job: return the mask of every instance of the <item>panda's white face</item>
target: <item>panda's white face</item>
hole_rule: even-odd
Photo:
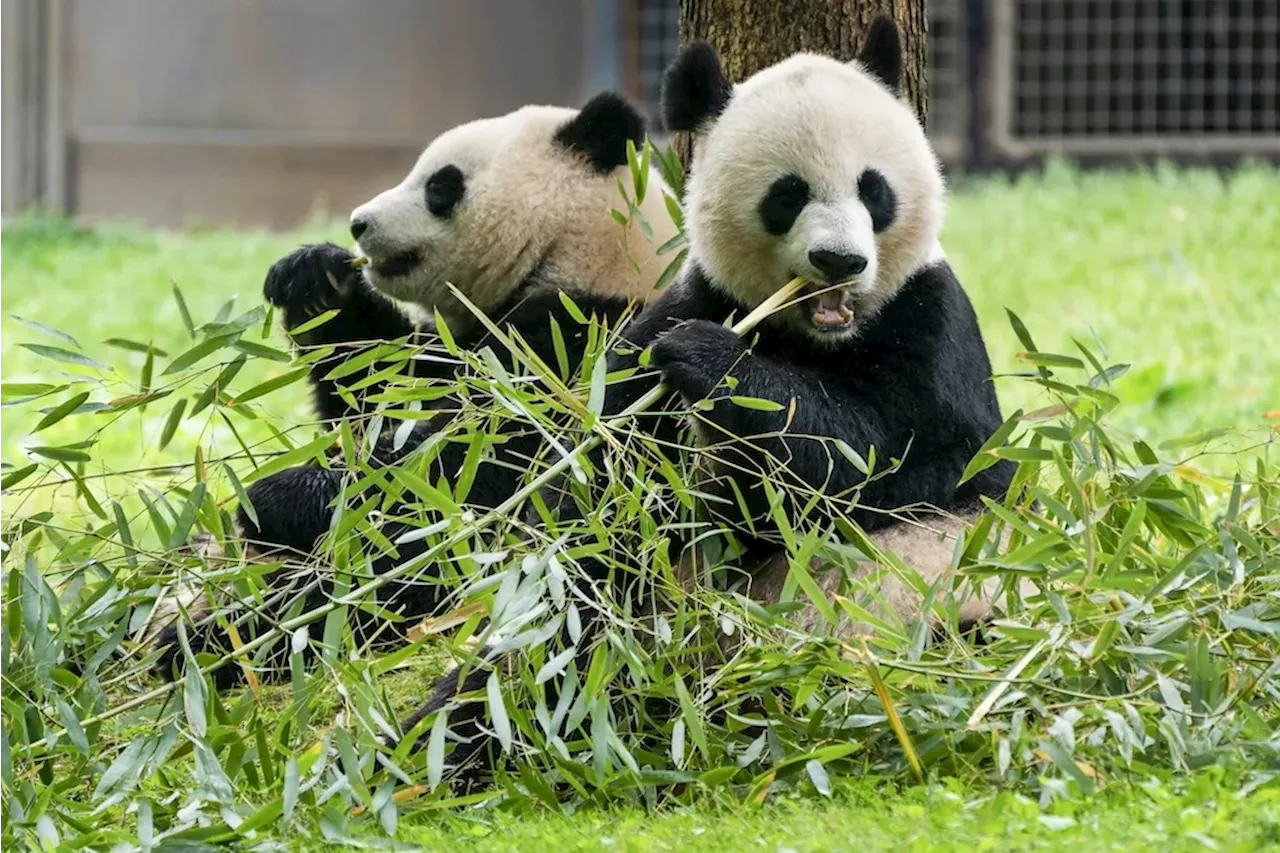
[[[796,275],[810,280],[813,295],[781,315],[789,325],[818,341],[835,343],[853,334],[920,267],[942,257],[937,242],[943,211],[943,184],[935,157],[914,114],[879,81],[854,64],[802,53],[764,70],[734,88],[720,116],[699,126],[687,196],[691,252],[716,284],[753,307]]]
[[[625,208],[617,189],[617,178],[630,186],[627,167],[601,172],[557,139],[557,132],[579,113],[567,108],[528,106],[504,116],[471,122],[446,132],[429,145],[405,180],[352,211],[351,223],[359,254],[369,259],[363,271],[370,284],[392,297],[438,311],[452,324],[467,325],[474,318],[449,292],[450,283],[487,314],[513,296],[513,289],[536,272],[540,283],[570,283],[583,291],[647,300],[665,261],[655,251],[675,230],[661,204],[661,179],[654,174],[645,207],[656,233],[650,243],[636,227],[622,228],[608,215],[611,208]],[[640,266],[639,272],[628,262],[628,253]]]

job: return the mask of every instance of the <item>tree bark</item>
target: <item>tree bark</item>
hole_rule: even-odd
[[[843,61],[853,59],[861,48],[866,30],[877,13],[889,14],[897,23],[903,54],[902,94],[924,125],[927,105],[926,74],[926,32],[925,0],[681,0],[679,33],[682,43],[703,38],[719,52],[726,76],[734,83],[799,51],[827,54]]]

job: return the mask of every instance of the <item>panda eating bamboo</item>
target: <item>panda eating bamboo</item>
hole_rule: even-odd
[[[999,462],[960,484],[967,463],[1002,423],[988,356],[975,313],[938,244],[945,194],[938,162],[914,113],[899,98],[901,51],[896,25],[884,17],[874,22],[859,58],[849,64],[807,53],[790,57],[735,86],[726,81],[714,49],[701,43],[684,46],[665,76],[662,107],[668,130],[693,134],[693,164],[685,198],[689,256],[677,282],[622,331],[631,349],[617,356],[610,371],[634,370],[634,377],[610,385],[605,412],[621,412],[661,381],[693,412],[694,433],[710,459],[708,493],[736,496],[728,505],[746,508],[748,518],[721,518],[752,544],[757,558],[748,593],[759,602],[777,602],[791,566],[776,544],[765,480],[786,480],[807,494],[821,495],[810,523],[827,522],[840,515],[859,524],[878,548],[895,552],[925,583],[947,589],[957,545],[986,497],[1000,499],[1008,488],[1013,466]],[[402,724],[406,733],[443,708],[455,746],[449,761],[467,780],[486,776],[497,750],[483,719],[486,666],[474,666],[441,678],[423,707]],[[723,324],[728,316],[741,318],[795,276],[810,282],[805,297],[764,321],[743,340]],[[880,601],[905,622],[920,618],[925,597],[910,583],[890,577],[880,583]],[[980,621],[990,615],[995,590],[989,581],[950,600],[959,622]],[[862,459],[899,460],[895,472],[879,477],[838,448],[839,442]],[[659,445],[678,444],[679,419],[658,418]],[[837,570],[818,575],[820,590],[828,594],[848,580]],[[816,622],[812,605],[793,618],[808,627]],[[729,397],[761,399],[775,406],[741,406]],[[637,369],[639,352],[648,349],[652,370]],[[864,627],[847,620],[833,629],[848,634]],[[857,571],[869,575],[879,568],[870,560]]]
[[[378,341],[438,342],[432,316],[442,316],[457,346],[472,353],[490,345],[504,361],[508,355],[468,307],[455,297],[451,286],[500,328],[524,341],[536,358],[573,376],[588,349],[589,328],[580,318],[593,316],[610,327],[650,299],[669,261],[657,252],[677,231],[667,211],[662,177],[656,163],[647,176],[648,192],[623,228],[610,216],[610,209],[627,207],[617,188],[632,183],[627,144],[644,147],[644,119],[634,105],[609,91],[591,98],[581,110],[537,105],[455,127],[431,141],[403,181],[355,209],[349,222],[356,253],[333,244],[305,245],[271,266],[263,294],[279,311],[296,349],[334,347],[336,352],[312,366],[311,383],[318,415],[331,426],[343,419],[368,420],[375,410],[379,363],[334,379],[330,374],[356,351]],[[339,466],[308,464],[266,476],[247,489],[253,510],[240,506],[236,521],[250,554],[302,563],[266,577],[264,603],[229,613],[245,642],[266,626],[329,601],[333,588],[327,568],[310,561],[331,526],[339,496],[357,479]],[[380,615],[353,609],[350,619],[358,641],[402,639],[405,628],[432,614],[451,589],[440,566],[423,566],[421,572],[383,587],[375,604],[401,619],[392,626]],[[518,417],[503,422],[501,441],[484,454],[465,500],[468,506],[494,507],[516,490],[539,451],[541,435]],[[202,586],[161,598],[150,620],[163,676],[172,676],[183,664],[175,619],[185,610],[192,650],[217,652],[230,647],[225,629],[213,621]],[[429,483],[456,480],[470,450],[468,442],[447,441],[426,464],[414,453],[448,425],[450,414],[414,422],[409,436],[392,427],[374,436],[373,467],[405,466]],[[415,557],[425,541],[412,535],[435,520],[400,504],[386,514],[392,519],[382,530],[387,540],[402,540],[397,552],[374,554],[373,575]],[[447,383],[465,366],[456,358],[414,358],[412,376]],[[288,657],[288,642],[280,639],[259,657],[266,678],[278,672]],[[225,666],[214,671],[215,682],[223,688],[239,681],[241,667]],[[425,324],[414,324],[396,301],[415,305],[429,316]],[[345,397],[339,385],[367,387]],[[351,505],[369,498],[352,490]],[[337,313],[317,327],[320,316],[336,309]],[[641,216],[653,233],[643,234]]]

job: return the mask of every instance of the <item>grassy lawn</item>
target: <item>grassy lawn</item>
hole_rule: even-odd
[[[1026,370],[1004,309],[1020,315],[1042,351],[1078,355],[1073,339],[1133,366],[1115,385],[1124,405],[1112,419],[1116,427],[1153,443],[1208,428],[1233,427],[1223,446],[1240,446],[1268,430],[1267,413],[1280,410],[1280,347],[1274,342],[1280,315],[1280,170],[1249,166],[1222,176],[1210,171],[1080,172],[1056,165],[1042,175],[960,182],[953,191],[943,245],[977,308],[997,374]],[[570,816],[476,811],[445,817],[427,810],[402,817],[399,838],[424,849],[687,851],[970,850],[1260,850],[1280,847],[1280,790],[1275,781],[1242,799],[1234,776],[1204,770],[1189,777],[1116,782],[1091,799],[1064,799],[1045,809],[1017,794],[946,783],[902,791],[870,780],[837,780],[832,799],[819,798],[808,783],[770,798],[762,809],[708,801],[663,812],[585,810]],[[151,343],[172,356],[192,346],[170,284],[176,282],[197,325],[234,298],[233,316],[260,304],[262,277],[272,261],[304,242],[344,238],[341,225],[316,224],[292,233],[150,232],[121,225],[88,230],[41,218],[23,218],[6,226],[3,236],[3,377],[6,382],[52,382],[63,367],[21,345],[60,343],[14,315],[73,335],[87,355],[115,366],[114,394],[137,383],[145,356],[101,343],[115,337]],[[88,474],[190,461],[198,443],[208,458],[272,438],[264,421],[237,421],[238,437],[214,417],[186,419],[165,449],[158,448],[169,409],[162,403],[124,414],[103,433]],[[83,438],[100,415],[77,414],[29,437],[41,415],[30,407],[3,409],[3,461],[18,467],[29,463],[23,446],[66,444]],[[301,384],[267,398],[267,408],[288,423],[311,419]],[[1023,382],[1003,380],[1000,387],[1004,410],[1042,406]],[[242,389],[290,369],[288,364],[252,360],[234,386]],[[391,690],[407,706],[421,693],[421,681],[401,676]],[[6,494],[4,512],[26,514],[52,496],[16,501]],[[315,839],[284,835],[283,842],[314,850]],[[115,481],[102,481],[103,494],[128,490]],[[350,830],[369,841],[376,823]],[[289,688],[282,686],[275,695],[284,709]],[[266,342],[284,348],[278,331]]]
[[[973,851],[1181,851],[1185,850],[1260,851],[1280,846],[1280,791],[1272,790],[1239,797],[1227,791],[1218,774],[1205,774],[1174,790],[1155,782],[1106,792],[1089,801],[1043,810],[1032,800],[1010,793],[980,792],[949,784],[898,791],[865,781],[846,783],[827,802],[808,795],[783,797],[762,809],[745,809],[730,804],[673,810],[656,816],[639,810],[523,817],[483,814],[406,827],[400,838],[429,850],[445,849],[492,853],[553,849],[561,853],[607,850],[619,853],[749,851],[809,853],[927,851],[966,853]]]

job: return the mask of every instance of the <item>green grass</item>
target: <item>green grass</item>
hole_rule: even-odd
[[[212,232],[150,232],[122,225],[83,231],[63,221],[28,216],[6,226],[3,236],[2,270],[4,315],[1,325],[5,382],[44,380],[57,365],[19,346],[23,342],[58,345],[59,341],[16,322],[14,315],[72,334],[89,354],[120,368],[135,383],[145,357],[102,345],[109,338],[131,338],[175,355],[192,344],[184,328],[172,284],[178,285],[197,323],[213,317],[221,305],[234,298],[238,312],[262,304],[261,285],[271,263],[304,242],[341,238],[341,228],[317,226],[295,234]],[[98,457],[118,469],[188,460],[199,435],[181,430],[165,453],[155,449],[166,411],[163,407],[129,417],[139,428],[107,430]],[[28,410],[6,409],[3,414],[3,460],[14,464],[22,460],[21,441],[39,418]],[[40,434],[38,444],[80,437],[86,426],[73,417]],[[280,396],[280,411],[300,419],[309,417],[302,388],[290,388]],[[253,362],[244,377],[282,372],[285,366]]]
[[[1041,176],[962,182],[953,193],[943,245],[977,308],[997,374],[1025,370],[1004,309],[1018,313],[1043,351],[1077,354],[1071,340],[1102,341],[1112,360],[1134,364],[1114,389],[1125,403],[1109,421],[1118,428],[1159,441],[1211,427],[1253,428],[1280,405],[1280,348],[1273,341],[1280,304],[1276,271],[1280,266],[1280,170],[1248,166],[1224,177],[1208,171],[1080,172],[1056,165]],[[822,799],[807,781],[771,792],[761,810],[709,798],[655,815],[641,810],[584,810],[571,815],[483,811],[445,817],[428,809],[402,817],[399,838],[429,849],[520,850],[553,847],[558,850],[1052,850],[1077,848],[1131,850],[1256,850],[1280,843],[1279,792],[1274,782],[1242,800],[1234,777],[1211,772],[1142,786],[1127,778],[1089,799],[1069,792],[1045,809],[1011,792],[994,793],[976,779],[903,791],[868,780],[837,782],[833,800]],[[4,382],[52,381],[62,367],[19,345],[60,342],[11,318],[15,314],[74,336],[88,355],[117,366],[127,383],[136,383],[144,356],[107,348],[100,342],[116,336],[151,342],[173,356],[192,345],[169,282],[176,282],[198,324],[233,297],[237,313],[259,305],[262,278],[270,263],[302,242],[343,238],[340,225],[318,225],[287,235],[210,232],[154,233],[121,226],[82,231],[60,221],[30,217],[8,224],[2,238]],[[3,461],[18,466],[28,463],[23,444],[61,444],[81,439],[90,426],[121,419],[103,432],[87,474],[190,461],[198,443],[208,458],[236,451],[237,441],[215,418],[187,419],[166,449],[157,448],[169,408],[160,403],[117,416],[78,414],[28,437],[41,415],[29,406],[3,409]],[[422,694],[425,671],[439,667],[437,658],[386,681],[393,706],[408,707]],[[285,423],[310,420],[304,389],[296,384],[262,400]],[[118,744],[148,731],[156,709],[112,721],[105,738]],[[1030,383],[1005,380],[999,385],[1005,410],[1043,406]],[[306,810],[280,838],[291,846],[314,849],[315,811]],[[239,390],[289,369],[286,364],[252,360],[234,386]],[[344,704],[323,680],[311,714],[317,729]],[[268,689],[262,705],[268,718],[285,717],[292,693],[284,686]],[[46,500],[57,509],[72,505],[44,492],[17,505],[5,495],[5,512],[26,515]],[[237,420],[240,436],[251,445],[272,435],[264,421]],[[159,804],[169,793],[156,777],[143,788]],[[104,476],[99,497],[125,491],[118,480]],[[351,830],[369,840],[377,822],[364,822]],[[130,819],[112,810],[105,822],[128,827]]]
[[[828,802],[810,795],[785,795],[761,810],[726,804],[679,809],[656,815],[636,809],[560,815],[515,816],[484,814],[452,818],[423,826],[420,820],[404,828],[399,839],[425,849],[496,853],[542,850],[570,853],[606,850],[612,853],[709,853],[756,850],[772,853],[897,853],[901,851],[937,851],[941,853],[974,853],[978,851],[1099,851],[1171,853],[1186,850],[1250,853],[1280,846],[1280,787],[1238,797],[1216,772],[1173,786],[1154,781],[1105,792],[1089,801],[1062,803],[1043,810],[1033,801],[1015,794],[971,790],[954,784],[898,790],[862,780],[842,785]]]
[[[1079,172],[1058,165],[1041,177],[976,182],[953,194],[943,244],[976,305],[997,372],[1013,370],[1018,346],[1003,316],[1004,307],[1019,313],[1043,350],[1076,354],[1069,340],[1099,338],[1115,361],[1132,363],[1134,369],[1116,384],[1126,404],[1116,424],[1160,438],[1204,428],[1257,424],[1265,412],[1280,407],[1280,348],[1274,344],[1275,318],[1280,316],[1277,264],[1280,260],[1280,208],[1275,202],[1280,173],[1269,167],[1245,168],[1222,177],[1211,171]],[[1024,402],[1006,395],[1005,406]]]

